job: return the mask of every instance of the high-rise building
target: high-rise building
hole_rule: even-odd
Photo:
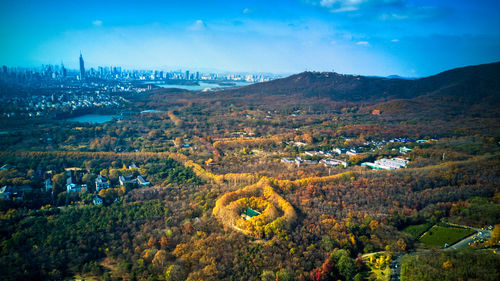
[[[185,80],[190,80],[189,77],[189,73],[191,72],[187,71],[185,73]]]
[[[83,80],[84,80],[85,76],[85,71],[84,62],[81,52],[80,54],[79,60],[80,70],[80,79]]]
[[[62,62],[61,63],[61,73],[62,77],[66,77],[67,75],[67,71]]]

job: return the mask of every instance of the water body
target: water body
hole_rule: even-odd
[[[200,80],[199,85],[176,85],[170,84],[156,83],[154,84],[162,88],[175,88],[188,90],[193,91],[209,90],[213,89],[213,90],[217,89],[234,88],[245,86],[252,84],[253,83],[245,82],[231,82],[235,84],[233,85],[220,85],[216,83],[211,83],[201,82]]]
[[[121,115],[109,115],[89,114],[85,114],[87,115],[83,115],[76,117],[65,119],[68,121],[72,122],[89,123],[87,122],[94,123],[104,123],[110,121],[114,118],[116,119],[120,119]]]
[[[146,113],[159,113],[163,111],[153,110],[144,110],[140,112],[141,114]]]

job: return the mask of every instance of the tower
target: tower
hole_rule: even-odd
[[[80,53],[79,61],[80,69],[80,79],[83,80],[84,80],[85,76],[85,71],[84,62],[81,52]]]

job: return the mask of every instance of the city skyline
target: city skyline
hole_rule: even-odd
[[[212,69],[203,69],[194,67],[190,69],[180,67],[174,68],[155,67],[151,68],[140,67],[136,68],[125,68],[120,65],[97,65],[94,67],[85,68],[85,60],[81,51],[80,52],[77,68],[67,68],[62,60],[59,64],[55,63],[51,63],[28,67],[22,66],[18,66],[8,67],[3,64],[1,72],[23,73],[30,72],[35,73],[48,71],[66,77],[70,73],[79,79],[82,77],[88,77],[88,75],[98,74],[103,72],[107,74],[111,73],[120,74],[126,73],[155,74],[176,74],[175,77],[165,77],[163,78],[178,79],[185,79],[185,77],[192,77],[186,80],[210,80],[219,77],[225,78],[233,76],[237,77],[250,76],[256,77],[259,76],[273,77],[274,78],[283,77],[283,75],[270,73],[271,72],[235,72]],[[193,71],[191,75],[189,71]]]
[[[103,65],[118,65],[128,69],[181,69],[260,73],[264,72],[289,74],[308,70],[385,76],[394,74],[411,77],[418,77],[432,75],[447,69],[469,65],[500,61],[500,35],[496,31],[500,21],[494,14],[500,7],[497,1],[482,1],[478,3],[463,1],[361,0],[303,0],[290,2],[276,1],[269,3],[258,1],[243,3],[220,2],[216,3],[167,1],[146,1],[140,5],[129,2],[106,2],[88,1],[81,3],[21,1],[1,4],[0,35],[5,39],[0,56],[0,64],[12,67],[20,66],[31,67],[62,62],[70,69],[78,69],[77,53],[82,50],[87,68]]]

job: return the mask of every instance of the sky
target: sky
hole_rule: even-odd
[[[181,69],[288,74],[306,71],[334,71],[339,73],[382,76],[393,75],[416,77],[432,75],[452,68],[500,61],[500,0],[372,0],[204,1],[148,1],[100,1],[88,0],[56,1],[0,0],[0,65],[30,67],[63,63],[66,67],[77,69],[79,56],[81,51],[87,68],[101,66],[121,66],[128,69],[151,69],[166,70]]]

